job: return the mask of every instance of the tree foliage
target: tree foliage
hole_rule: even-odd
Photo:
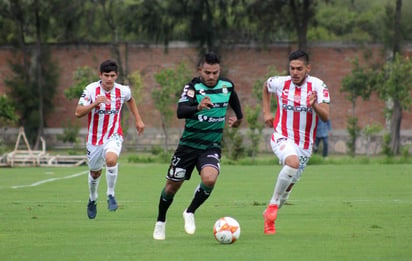
[[[188,71],[184,62],[182,62],[175,68],[168,68],[160,70],[159,72],[155,74],[155,80],[159,85],[154,87],[151,94],[153,99],[155,108],[159,111],[160,117],[161,127],[165,136],[164,143],[164,149],[166,153],[168,150],[168,141],[169,137],[168,132],[168,128],[171,120],[175,112],[174,109],[178,98],[183,87],[190,77],[190,71]]]
[[[0,95],[0,126],[7,123],[12,123],[17,121],[18,117],[15,112],[15,109],[13,105],[11,100],[5,95]]]

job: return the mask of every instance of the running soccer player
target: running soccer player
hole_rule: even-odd
[[[220,62],[218,56],[213,53],[206,53],[199,65],[199,76],[192,79],[184,88],[178,103],[177,114],[178,118],[185,118],[185,128],[167,171],[166,183],[161,192],[158,207],[158,215],[153,234],[154,240],[164,240],[166,231],[166,213],[173,201],[175,195],[185,180],[189,180],[195,167],[199,173],[201,181],[195,190],[193,199],[183,214],[185,233],[194,234],[196,229],[194,216],[195,212],[210,196],[220,171],[221,144],[228,106],[232,108],[236,116],[227,117],[229,127],[239,127],[243,117],[240,103],[233,84],[229,79],[220,78]]]
[[[267,207],[264,212],[264,234],[272,234],[276,233],[275,222],[278,210],[281,208],[288,198],[294,185],[300,178],[312,153],[312,148],[316,132],[317,124],[319,118],[326,122],[329,118],[329,105],[330,101],[329,92],[327,87],[322,80],[309,75],[311,68],[308,54],[303,51],[300,50],[292,52],[289,56],[289,76],[275,76],[271,77],[264,83],[263,90],[263,108],[264,120],[267,126],[274,128],[270,143],[273,151],[283,166],[278,175],[273,194]],[[275,93],[277,104],[276,116],[273,118],[270,108],[271,93]]]
[[[87,155],[88,159],[89,175],[88,174],[89,197],[87,208],[87,214],[90,219],[95,219],[97,212],[98,187],[102,170],[104,164],[106,165],[107,197],[108,208],[111,212],[117,210],[118,206],[115,197],[115,190],[118,174],[118,159],[122,148],[123,138],[122,128],[120,123],[122,107],[125,103],[134,118],[137,131],[140,136],[144,131],[144,125],[129,86],[122,85],[115,82],[118,76],[118,66],[115,61],[107,60],[100,64],[99,81],[91,83],[85,88],[76,108],[75,115],[79,118],[88,115]]]

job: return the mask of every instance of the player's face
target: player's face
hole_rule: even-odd
[[[291,60],[289,64],[289,71],[292,81],[294,84],[299,86],[302,85],[306,77],[310,71],[310,67],[309,63],[307,66],[302,60]]]
[[[211,87],[215,86],[220,75],[220,65],[218,64],[213,64],[204,63],[199,69],[200,78],[203,83],[208,86]]]
[[[111,90],[113,87],[116,80],[118,76],[119,75],[115,72],[114,71],[110,72],[104,72],[99,75],[102,82],[102,87],[107,91]]]

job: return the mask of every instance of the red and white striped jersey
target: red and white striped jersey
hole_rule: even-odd
[[[101,86],[101,80],[90,84],[85,88],[82,95],[79,100],[79,105],[88,105],[94,102],[98,96],[105,95],[109,102],[105,104],[102,103],[91,110],[91,111],[88,115],[88,130],[87,143],[94,145],[100,145],[106,142],[111,137],[114,135],[118,135],[123,137],[123,134],[120,122],[121,118],[121,111],[123,104],[131,99],[131,89],[127,86],[116,83],[111,91],[107,92]]]
[[[316,114],[309,104],[309,97],[313,91],[317,91],[317,103],[330,103],[330,98],[328,89],[324,82],[316,77],[308,76],[302,86],[296,86],[291,80],[291,76],[275,76],[269,78],[267,81],[268,92],[276,94],[277,104],[277,109],[273,125],[276,136],[280,135],[288,138],[294,141],[301,148],[311,150],[315,137],[318,119]]]

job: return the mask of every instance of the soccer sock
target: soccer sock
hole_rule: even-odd
[[[279,209],[285,204],[288,199],[293,187],[294,183],[292,182],[286,190],[281,196],[280,198],[280,202],[278,207]]]
[[[194,196],[192,201],[188,208],[187,208],[186,212],[191,213],[195,213],[196,209],[200,207],[200,205],[204,203],[210,195],[213,189],[213,187],[209,187],[205,185],[201,182],[197,187],[195,190]]]
[[[158,210],[158,214],[157,221],[165,222],[166,220],[166,214],[168,209],[172,203],[174,198],[174,194],[168,195],[166,194],[165,189],[166,188],[163,188],[159,201]]]
[[[118,174],[118,164],[114,165],[116,166],[108,167],[106,167],[106,171],[107,189],[107,195],[111,195],[114,196],[115,194],[115,188],[117,180]]]
[[[280,199],[282,195],[293,181],[293,177],[297,174],[298,169],[293,168],[286,165],[281,169],[281,170],[278,176],[276,184],[274,190],[274,192],[270,201],[270,204],[276,204],[279,208],[280,204]]]
[[[95,179],[90,175],[90,171],[88,177],[89,193],[89,197],[91,201],[96,201],[98,197],[98,193],[97,192],[100,179],[100,177],[99,177]]]

